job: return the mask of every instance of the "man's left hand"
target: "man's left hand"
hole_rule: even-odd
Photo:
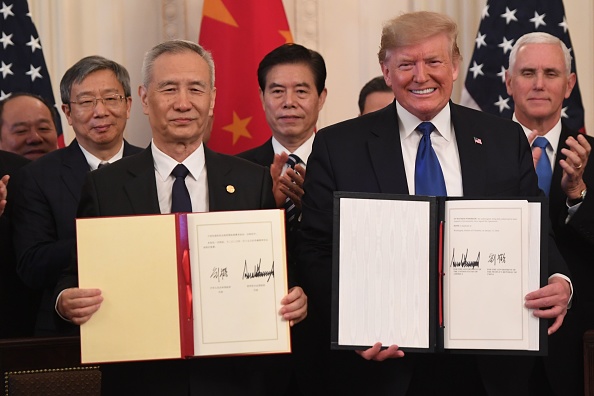
[[[548,285],[529,293],[525,297],[525,307],[534,310],[533,315],[539,318],[551,319],[555,318],[554,323],[548,328],[548,334],[550,335],[557,331],[562,324],[566,314],[571,291],[569,283],[561,277],[553,276],[548,280]]]
[[[563,170],[563,174],[561,182],[561,186],[566,196],[570,199],[576,199],[580,197],[581,193],[586,187],[582,177],[588,161],[589,155],[591,151],[591,147],[586,138],[579,134],[576,139],[570,136],[565,142],[569,148],[562,149],[561,153],[567,157],[558,161]]]

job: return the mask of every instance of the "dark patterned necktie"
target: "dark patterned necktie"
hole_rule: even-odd
[[[192,212],[192,206],[189,192],[185,183],[185,177],[189,174],[189,170],[182,164],[178,164],[171,173],[175,178],[172,190],[172,198],[171,213],[183,212]]]
[[[431,122],[423,122],[415,129],[423,133],[418,148],[415,165],[415,195],[438,196],[446,196],[447,194],[443,173],[437,156],[431,144],[430,135],[435,128]]]
[[[102,161],[98,164],[97,169],[101,168],[110,164],[110,162],[106,161]]]
[[[293,229],[298,225],[298,221],[301,211],[296,206],[291,199],[287,197],[285,201],[284,206],[286,214],[287,225],[289,226],[289,229]],[[296,165],[302,162],[298,156],[294,154],[290,154],[288,158],[286,163],[290,168],[295,169]]]
[[[552,176],[552,167],[549,158],[547,154],[546,149],[550,142],[544,137],[540,136],[535,139],[532,145],[541,149],[542,153],[537,163],[536,167],[536,171],[538,178],[538,182],[539,188],[541,188],[548,197],[549,194]]]

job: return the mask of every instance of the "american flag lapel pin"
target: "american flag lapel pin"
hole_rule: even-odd
[[[482,140],[480,138],[474,137],[474,143],[477,144],[482,145]]]

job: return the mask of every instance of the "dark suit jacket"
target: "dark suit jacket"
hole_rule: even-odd
[[[565,157],[560,150],[568,147],[565,142],[569,136],[577,137],[578,133],[563,125],[559,141],[549,197],[549,212],[558,248],[565,259],[571,272],[574,289],[572,304],[561,328],[549,338],[549,353],[545,363],[551,385],[556,394],[584,394],[583,385],[583,353],[582,338],[585,330],[594,328],[594,290],[592,283],[594,275],[594,163],[589,162],[584,170],[583,179],[589,191],[577,212],[566,225],[568,210],[566,203],[566,196],[561,187],[562,169],[558,161]],[[590,145],[594,147],[594,138],[585,135]],[[589,161],[594,161],[590,155]]]
[[[103,375],[102,390],[105,394],[114,395],[140,394],[145,395],[166,395],[211,394],[264,394],[258,391],[265,381],[266,372],[259,372],[254,364],[258,357],[226,357],[116,364],[102,366]],[[112,165],[88,174],[82,193],[77,217],[160,214],[152,153],[150,147],[134,157],[123,159]],[[266,209],[275,208],[271,179],[268,169],[239,158],[213,152],[204,147],[209,193],[209,211],[220,211]],[[77,285],[76,266],[72,266],[60,281],[56,289],[56,295],[60,291]],[[227,185],[235,186],[235,193],[227,193]]]
[[[10,227],[10,215],[13,198],[14,175],[18,169],[30,162],[27,158],[13,153],[0,150],[0,178],[7,174],[11,176],[8,189],[7,207],[4,213],[0,218],[0,338],[32,336],[33,332],[35,314],[39,296],[24,285],[16,273],[16,260],[14,252]]]
[[[263,144],[259,146],[235,155],[238,157],[243,158],[249,161],[269,168],[273,162],[275,153],[272,144],[272,138],[271,138]],[[296,258],[296,250],[298,246],[299,230],[295,229],[289,230],[287,227],[286,234],[288,261],[289,287],[298,285],[295,272]]]
[[[312,346],[319,353],[329,349],[331,279],[333,191],[344,191],[401,194],[409,194],[403,159],[395,103],[382,110],[322,129],[317,134],[309,160],[304,189],[302,227],[303,242],[299,261],[300,279],[309,298],[308,323]],[[523,131],[517,123],[492,116],[450,103],[452,121],[459,153],[464,197],[483,197],[538,196],[542,194],[538,187],[529,144]],[[422,355],[410,353],[403,359],[391,359],[385,362],[367,362],[351,351],[341,353],[332,351],[324,359],[322,355],[309,360],[309,364],[302,366],[310,369],[307,375],[320,377],[336,395],[343,392],[374,394],[405,394],[408,388],[412,394],[434,394],[425,387],[438,383],[441,394],[462,393],[465,387],[471,392],[482,387],[477,370],[481,363],[473,357]],[[550,265],[554,272],[567,273],[565,264],[556,249],[551,249]],[[512,369],[514,363],[525,359],[516,359],[503,364],[505,369]],[[332,365],[338,374],[329,374],[326,368]],[[318,341],[313,341],[316,333],[322,335]],[[482,144],[475,143],[475,138],[481,139]],[[318,389],[312,389],[310,393],[318,393]],[[504,379],[513,381],[512,376]]]
[[[69,265],[75,246],[75,218],[81,190],[86,175],[90,169],[85,157],[75,139],[68,147],[49,153],[22,169],[18,175],[18,182],[14,188],[15,199],[13,211],[14,223],[14,242],[18,260],[18,272],[23,281],[31,288],[44,291],[37,317],[35,335],[45,336],[70,334],[77,329],[73,326],[65,326],[65,321],[55,321],[53,293],[59,274]],[[124,141],[124,157],[140,152],[141,148],[131,145]]]

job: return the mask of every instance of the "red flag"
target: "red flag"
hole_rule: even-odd
[[[199,38],[199,43],[206,49],[212,52],[215,63],[215,85],[217,90],[212,134],[208,142],[209,148],[222,153],[235,154],[263,144],[271,135],[259,97],[257,77],[257,67],[262,58],[273,49],[285,43],[293,42],[283,5],[281,0],[261,0],[257,1],[235,0],[204,0],[202,19]]]

